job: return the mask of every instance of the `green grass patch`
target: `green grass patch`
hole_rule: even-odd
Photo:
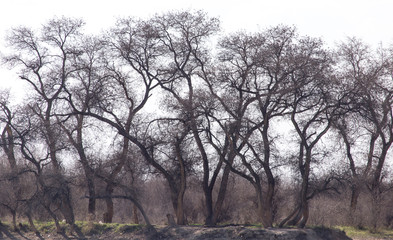
[[[115,228],[115,232],[120,233],[128,233],[132,232],[143,229],[141,225],[133,224],[118,224]]]
[[[83,234],[88,235],[102,234],[106,232],[111,231],[118,233],[127,233],[135,231],[142,229],[143,225],[131,224],[110,223],[101,223],[81,222],[77,222],[77,225],[81,230]]]
[[[202,223],[189,223],[188,226],[190,226],[201,227],[205,225]]]
[[[393,230],[389,229],[378,229],[377,231],[373,231],[369,228],[361,228],[346,226],[337,226],[333,228],[335,228],[344,231],[348,237],[353,238],[374,238],[389,239],[393,238]]]
[[[89,235],[102,234],[109,231],[113,230],[113,224],[103,223],[104,224],[96,223],[83,222],[81,225],[81,230],[83,234]]]
[[[106,232],[111,231],[122,234],[123,233],[128,233],[140,230],[145,226],[143,225],[131,224],[109,223],[96,223],[80,221],[75,222],[77,228],[85,235],[89,235],[102,234]],[[35,226],[40,233],[52,233],[56,232],[56,226],[54,221],[34,221]],[[32,231],[28,222],[21,222],[18,226],[19,230],[26,232]],[[71,233],[71,226],[63,222],[59,222],[60,226],[65,233]],[[2,226],[10,230],[12,229],[11,225],[7,222],[1,222]]]

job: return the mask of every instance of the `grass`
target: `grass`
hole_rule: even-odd
[[[83,234],[87,235],[102,234],[106,232],[110,231],[121,234],[133,232],[142,229],[144,225],[131,224],[109,223],[92,223],[81,221],[76,221],[76,227],[80,229]],[[35,226],[40,233],[51,233],[56,232],[56,226],[54,221],[34,221]],[[31,231],[30,226],[27,222],[23,222],[18,225],[23,228],[20,230],[27,232]],[[63,222],[59,222],[60,226],[67,234],[71,229],[69,225]],[[3,226],[10,230],[12,225],[7,222],[1,222]]]
[[[335,228],[340,230],[345,231],[346,235],[351,238],[368,239],[374,239],[372,238],[381,239],[392,239],[393,237],[393,230],[387,229],[379,229],[376,231],[372,231],[371,229],[367,228],[361,228],[345,226],[337,226],[333,228]]]
[[[81,230],[83,234],[90,235],[98,234],[102,234],[106,232],[111,231],[118,233],[127,233],[135,231],[142,229],[143,225],[131,224],[110,223],[95,223],[83,222],[77,221],[76,224]]]

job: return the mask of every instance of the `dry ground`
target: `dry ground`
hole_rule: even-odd
[[[325,228],[303,229],[264,229],[252,227],[238,226],[213,227],[191,226],[178,227],[156,226],[155,231],[143,228],[129,232],[127,231],[122,232],[108,231],[99,234],[85,235],[80,232],[77,234],[68,234],[46,233],[38,235],[31,232],[23,232],[25,231],[14,232],[10,231],[5,228],[0,228],[0,239],[24,240],[28,239],[35,240],[75,240],[79,239],[96,240],[101,240],[105,239],[116,240],[134,239],[145,240],[173,239],[176,240],[184,239],[199,240],[214,240],[237,239],[250,239],[283,240],[345,240],[349,239],[344,232]]]

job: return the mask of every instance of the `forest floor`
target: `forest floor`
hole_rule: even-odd
[[[353,233],[349,234],[352,238],[348,237],[345,232],[338,229],[332,229],[321,227],[308,228],[304,229],[286,228],[274,228],[264,229],[259,227],[251,226],[233,225],[214,227],[192,226],[154,226],[154,230],[140,225],[120,224],[96,224],[88,226],[87,224],[78,224],[78,229],[72,233],[64,226],[64,233],[57,233],[54,229],[53,223],[37,223],[40,234],[36,234],[28,229],[27,225],[22,225],[18,231],[12,231],[8,225],[0,225],[0,239],[23,240],[79,240],[83,239],[90,240],[105,240],[103,239],[118,240],[134,239],[145,240],[173,239],[176,240],[184,239],[201,240],[252,239],[299,240],[344,240],[348,239],[361,240],[393,239],[393,235],[387,234],[382,234],[376,235]]]

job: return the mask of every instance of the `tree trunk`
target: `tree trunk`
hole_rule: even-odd
[[[191,126],[192,132],[202,159],[203,161],[203,190],[205,198],[206,210],[206,214],[205,225],[210,226],[214,226],[213,215],[213,198],[212,193],[214,184],[209,184],[210,177],[208,176],[210,175],[209,162],[208,157],[198,131],[194,116],[192,114],[191,119]]]
[[[68,186],[64,186],[66,189],[66,194],[63,194],[62,199],[61,211],[68,224],[72,227],[74,226],[75,222],[75,217],[74,215],[72,202],[71,191]]]
[[[150,227],[152,227],[151,223],[141,204],[136,199],[132,198],[128,198],[132,203],[133,201],[134,206],[136,206],[139,210],[141,213],[147,226]]]
[[[307,197],[309,182],[309,178],[311,158],[311,149],[309,148],[310,149],[306,149],[306,154],[304,164],[303,161],[303,153],[302,149],[300,152],[299,161],[299,166],[302,177],[302,181],[301,188],[299,196],[299,205],[297,214],[290,220],[288,221],[288,225],[293,226],[297,225],[300,228],[304,228],[308,220],[309,216],[309,209]]]
[[[262,223],[264,227],[273,227],[273,205],[275,186],[275,180],[272,172],[270,166],[270,150],[271,144],[269,138],[268,132],[269,126],[268,118],[265,116],[265,123],[263,127],[262,135],[264,148],[264,153],[263,166],[268,182],[267,186],[267,190],[265,196],[262,200],[263,205],[262,208]],[[261,182],[260,180],[257,182]]]
[[[88,221],[92,221],[91,222],[95,221],[96,217],[96,204],[95,191],[94,180],[93,180],[88,177],[87,178],[87,182],[89,195],[88,202]]]
[[[60,225],[57,217],[55,213],[51,210],[49,206],[44,206],[48,213],[50,214],[54,221],[55,222],[56,230],[57,233],[62,233],[63,231]]]
[[[186,223],[184,213],[184,203],[183,198],[184,200],[184,195],[185,191],[180,189],[178,189],[178,187],[176,183],[169,181],[168,181],[170,185],[171,193],[172,207],[173,205],[174,212],[176,216],[176,224],[179,225],[186,225]],[[173,217],[171,214],[167,214],[170,215]]]
[[[219,191],[217,196],[217,200],[215,204],[212,221],[212,225],[216,225],[218,223],[220,215],[221,215],[222,207],[225,199],[227,187],[228,186],[229,176],[231,170],[229,165],[226,165],[224,169],[222,177]]]
[[[273,215],[273,204],[274,198],[275,184],[275,180],[270,168],[270,166],[266,164],[264,164],[264,168],[266,176],[268,181],[267,186],[267,190],[265,195],[263,199],[262,197],[263,203],[263,211],[262,215],[263,219],[262,218],[262,223],[264,227],[273,227],[274,216]]]
[[[177,209],[175,209],[176,213],[177,223],[177,225],[187,225],[184,213],[184,207],[183,200],[184,192],[182,195],[180,192],[178,197],[177,204]]]
[[[82,138],[81,135],[78,139],[79,143],[74,142],[74,146],[77,148],[78,152],[84,171],[87,183],[88,191],[89,195],[88,204],[88,221],[95,221],[96,217],[96,207],[95,188],[94,177],[94,173],[90,166],[83,147],[82,142]],[[70,138],[72,137],[71,135]]]
[[[298,214],[299,212],[299,208],[300,207],[296,208],[284,219],[279,223],[279,228],[285,227],[283,226],[286,225],[290,220],[291,219],[296,215],[294,214]]]
[[[295,220],[297,221],[293,221],[291,225],[296,225],[296,223],[299,228],[304,228],[308,220],[309,216],[309,208],[308,203],[307,196],[309,181],[309,163],[306,163],[305,169],[306,168],[303,178],[300,195],[300,206],[299,213],[296,219]]]
[[[105,198],[106,207],[106,211],[103,215],[103,219],[104,223],[112,223],[114,213],[114,209],[112,197],[111,198],[114,189],[113,188],[111,185],[112,184],[108,184],[105,191],[107,198]]]
[[[298,224],[302,216],[302,207],[300,204],[296,209],[296,210],[292,216],[287,222],[287,225],[292,226],[294,226]]]
[[[207,226],[214,226],[213,217],[213,201],[212,192],[209,187],[210,186],[204,186],[204,189],[203,187],[205,197],[206,211],[207,217],[206,215],[205,224]]]
[[[300,228],[304,228],[308,220],[309,216],[309,206],[307,200],[303,203],[301,210],[302,217],[300,221],[297,226]]]
[[[253,183],[257,198],[257,209],[258,213],[259,221],[261,221],[263,226],[265,225],[263,223],[264,219],[264,213],[263,204],[264,206],[263,199],[263,194],[261,186],[259,181],[256,181],[254,184]]]
[[[138,209],[137,207],[134,203],[133,205],[133,214],[132,212],[133,216],[133,220],[134,224],[139,224],[138,211],[137,213]]]
[[[186,219],[184,213],[184,196],[186,189],[187,184],[186,173],[185,165],[182,153],[181,146],[182,140],[183,140],[185,136],[184,134],[182,138],[176,140],[175,147],[177,158],[179,162],[180,170],[180,182],[179,191],[177,191],[176,198],[176,202],[174,205],[176,214],[177,222],[178,225],[185,225],[187,224]],[[177,188],[175,185],[173,189]]]
[[[11,210],[12,218],[12,223],[14,232],[15,231],[17,231],[18,227],[17,228],[16,217],[16,212],[15,210]]]
[[[273,226],[273,221],[272,206],[270,197],[264,195],[263,192],[260,179],[257,179],[253,185],[256,193],[257,199],[257,205],[258,215],[263,226],[263,227],[267,228]]]
[[[273,227],[273,204],[272,206],[273,199],[271,195],[270,197],[267,193],[263,202],[262,213],[262,224],[265,228],[272,227]]]
[[[381,213],[381,194],[379,190],[380,189],[373,189],[371,193],[372,193],[372,207],[371,205],[372,213],[372,231],[375,233],[379,225]]]
[[[39,232],[35,226],[33,219],[31,215],[31,213],[29,209],[28,212],[27,211],[26,215],[28,219],[29,224],[32,231],[34,231],[37,235]],[[30,206],[29,207],[30,209]]]
[[[354,184],[352,187],[351,192],[351,198],[350,202],[349,217],[350,225],[353,225],[355,220],[355,215],[357,207],[358,199],[360,195],[360,191],[357,185]]]

